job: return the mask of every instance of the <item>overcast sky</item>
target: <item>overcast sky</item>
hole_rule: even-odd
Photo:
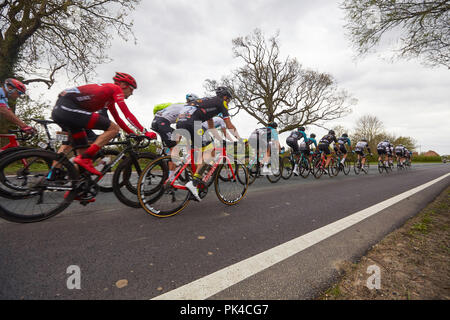
[[[329,123],[328,127],[341,125],[351,130],[359,117],[365,114],[375,115],[383,122],[387,132],[397,135],[410,136],[416,139],[421,151],[435,150],[440,154],[450,154],[450,71],[444,67],[434,68],[423,67],[418,60],[389,62],[390,54],[386,46],[377,48],[377,52],[364,58],[355,60],[353,50],[344,30],[344,13],[339,7],[339,2],[330,0],[305,1],[297,0],[224,0],[220,1],[202,0],[143,0],[132,15],[137,43],[115,39],[108,55],[114,60],[97,68],[98,77],[94,81],[110,82],[115,71],[130,73],[135,77],[139,87],[127,101],[128,106],[145,127],[149,128],[153,118],[152,107],[158,103],[183,101],[187,92],[203,95],[205,79],[219,79],[240,64],[239,60],[233,58],[231,40],[236,37],[249,35],[256,28],[260,28],[266,36],[273,36],[279,29],[280,51],[282,56],[296,57],[303,67],[332,74],[335,78],[339,87],[348,91],[358,102],[349,116]],[[243,112],[231,119],[242,136],[248,136],[257,126],[257,122]],[[58,92],[74,83],[60,77],[53,88],[45,93],[45,97],[53,103]],[[307,133],[315,132],[319,137],[326,133],[324,129],[311,126]]]

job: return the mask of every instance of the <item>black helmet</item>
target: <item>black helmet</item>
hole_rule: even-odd
[[[232,96],[232,95],[228,88],[222,86],[215,88],[216,95],[219,97],[223,97],[225,96],[230,98],[231,100]]]
[[[329,130],[328,134],[333,135],[335,135],[335,131],[333,130]]]
[[[315,138],[317,136],[313,133],[311,133],[310,136],[311,138]]]
[[[298,128],[299,131],[303,131],[304,133],[305,129],[302,125],[301,127]]]
[[[348,134],[347,133],[343,133],[342,136],[343,137],[348,137]]]
[[[268,122],[268,127],[274,128],[274,129],[278,127],[276,126],[278,126],[276,122],[270,122],[269,124]]]

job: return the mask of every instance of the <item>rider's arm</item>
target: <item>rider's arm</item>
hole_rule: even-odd
[[[2,114],[6,119],[7,120],[13,123],[21,128],[23,128],[27,127],[27,124],[25,123],[12,112],[7,105],[1,104],[0,105],[0,114]]]
[[[208,121],[207,119],[208,129],[217,140],[221,141],[222,139],[222,138],[219,134],[216,128],[215,129],[214,121],[213,119],[209,119]]]
[[[129,134],[134,134],[133,130],[130,129],[120,117],[116,109],[112,103],[108,108],[113,117],[116,122],[123,130]]]
[[[136,128],[142,132],[144,132],[144,128],[143,127],[129,110],[124,100],[124,96],[122,91],[119,86],[118,88],[117,86],[118,90],[114,92],[114,100],[115,102],[119,107],[127,120]]]
[[[241,139],[235,127],[232,123],[229,117],[227,117],[223,119],[226,125],[226,127],[236,138],[236,139],[240,140]]]

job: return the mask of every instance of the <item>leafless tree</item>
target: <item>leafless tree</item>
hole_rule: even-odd
[[[243,110],[264,125],[272,121],[277,121],[279,132],[292,130],[301,125],[321,125],[323,122],[340,118],[350,112],[350,106],[356,102],[346,91],[338,88],[335,80],[330,74],[304,69],[295,58],[281,58],[279,45],[278,34],[266,40],[261,30],[255,29],[251,35],[236,38],[232,40],[234,57],[243,61],[243,65],[221,79],[220,84],[217,80],[206,79],[205,86],[207,90],[212,90],[218,85],[224,85],[233,90],[235,97],[234,101],[235,105],[232,112],[236,113]]]
[[[450,1],[444,0],[425,1],[421,0],[400,0],[396,1],[384,0],[344,0],[341,6],[345,11],[347,23],[345,27],[349,33],[348,35],[361,57],[377,45],[384,34],[391,30],[397,29],[402,32],[399,40],[400,46],[396,56],[405,58],[418,57],[422,58],[424,63],[431,66],[443,65],[450,69]]]
[[[9,77],[15,77],[21,79],[26,84],[34,82],[43,82],[50,88],[55,80],[55,72],[62,69],[70,76],[75,79],[81,77],[86,81],[93,72],[96,65],[109,61],[106,51],[113,36],[117,35],[125,39],[132,34],[132,23],[127,21],[127,13],[135,8],[140,0],[0,0],[0,82]],[[0,131],[4,131],[7,124],[0,118]]]

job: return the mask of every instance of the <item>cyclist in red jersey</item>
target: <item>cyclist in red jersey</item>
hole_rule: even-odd
[[[129,110],[124,100],[131,96],[133,92],[137,87],[135,79],[131,76],[125,73],[117,72],[113,78],[114,84],[110,83],[98,84],[89,84],[65,90],[59,94],[58,99],[52,113],[52,119],[66,131],[70,132],[73,147],[79,150],[78,156],[74,158],[75,163],[81,166],[93,174],[100,175],[102,174],[94,168],[92,159],[99,150],[111,140],[115,137],[121,128],[130,135],[135,132],[130,129],[120,117],[114,104],[117,104],[126,118],[132,125],[151,139],[155,139],[157,134],[148,131],[143,127]],[[85,129],[96,129],[106,131],[95,139],[93,143],[89,145]],[[96,112],[106,107],[109,110],[117,124]]]

